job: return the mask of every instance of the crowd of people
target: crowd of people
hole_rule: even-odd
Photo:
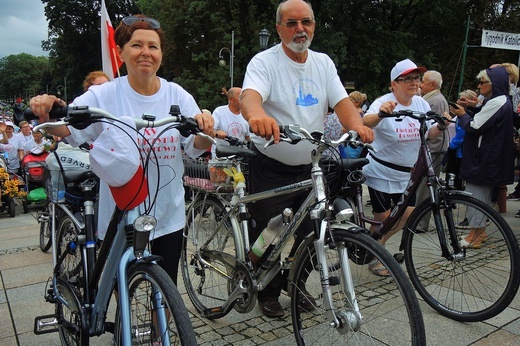
[[[441,176],[441,169],[456,176],[455,187],[472,192],[474,196],[488,203],[494,201],[493,193],[499,187],[513,183],[513,174],[520,175],[520,165],[514,169],[513,118],[519,109],[518,68],[512,64],[500,64],[485,68],[477,75],[476,89],[461,92],[457,101],[450,105],[442,93],[442,74],[419,66],[409,59],[400,60],[389,72],[390,91],[369,104],[366,95],[358,91],[347,92],[340,80],[334,63],[327,55],[309,49],[316,27],[312,6],[303,0],[286,0],[278,6],[275,25],[281,43],[255,55],[248,64],[242,87],[233,87],[223,91],[228,103],[215,109],[212,116],[202,112],[192,96],[176,83],[168,82],[156,75],[163,57],[164,34],[157,20],[143,15],[124,17],[114,32],[119,56],[123,58],[128,74],[111,81],[99,75],[91,76],[88,82],[99,86],[85,85],[85,93],[75,99],[72,105],[87,105],[102,108],[117,116],[139,116],[145,112],[167,117],[170,105],[179,104],[182,114],[194,117],[204,132],[220,139],[230,135],[249,142],[258,157],[250,163],[249,185],[252,193],[259,192],[308,179],[310,174],[309,144],[303,141],[295,145],[280,143],[278,124],[298,124],[305,128],[322,131],[333,140],[345,131],[356,130],[364,142],[371,143],[378,153],[364,153],[348,150],[338,154],[345,158],[367,155],[369,162],[364,169],[375,220],[384,220],[405,189],[419,150],[418,121],[406,118],[399,122],[378,117],[378,113],[409,109],[426,112],[431,110],[443,114],[453,122],[444,124],[428,124],[427,142],[433,159],[435,173]],[[179,146],[173,148],[175,159],[158,157],[161,180],[169,183],[160,192],[155,215],[159,221],[156,232],[152,236],[152,252],[164,258],[160,263],[176,283],[185,220],[182,179],[182,161]],[[0,125],[2,149],[9,152],[10,168],[17,170],[22,153],[41,147],[43,133],[31,133],[30,124],[20,122],[21,133],[15,135],[13,122]],[[297,210],[303,201],[300,194],[254,203],[250,209],[252,221],[250,240],[255,240],[273,216],[279,215],[287,206]],[[284,311],[278,300],[281,291],[287,288],[287,273],[279,273],[257,297],[263,315],[274,318],[284,316]],[[184,137],[176,130],[168,130],[157,143],[181,143],[185,153],[194,157],[200,155],[212,145],[199,137]],[[94,143],[105,127],[101,124],[96,124],[84,130],[65,127],[53,130],[54,135],[66,138],[70,144]],[[64,105],[63,101],[52,95],[43,94],[30,99],[30,107],[42,122],[48,121],[49,111],[55,105]],[[100,192],[99,234],[101,239],[114,202],[105,183]],[[464,247],[476,247],[486,237],[482,219],[467,220],[471,230],[461,242]],[[417,202],[429,197],[423,185],[399,224],[380,241],[384,245],[392,235],[400,231]],[[313,227],[307,215],[297,233],[290,257]],[[388,272],[377,260],[368,266],[375,275],[388,276]],[[314,307],[313,297],[309,296],[299,303],[309,309]],[[277,144],[264,149],[264,144],[272,137]],[[520,184],[510,198],[520,198]],[[152,171],[151,181],[158,179]]]

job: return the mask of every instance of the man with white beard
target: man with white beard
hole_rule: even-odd
[[[333,108],[345,130],[356,130],[364,142],[369,143],[374,139],[372,129],[364,126],[358,112],[350,99],[338,76],[335,65],[328,56],[308,49],[314,36],[315,24],[314,14],[310,3],[300,0],[288,0],[279,5],[276,15],[276,27],[281,43],[256,55],[248,65],[242,89],[241,100],[242,115],[249,123],[252,133],[252,149],[257,152],[257,157],[250,162],[249,178],[250,193],[259,192],[304,180],[310,178],[312,144],[307,141],[302,141],[295,145],[279,142],[279,125],[297,124],[311,131],[323,131],[325,118],[329,107]],[[305,194],[288,195],[256,202],[250,208],[252,223],[250,239],[254,242],[273,216],[280,215],[285,208],[291,208],[296,212],[305,198]],[[258,301],[264,315],[272,318],[284,316],[284,311],[278,300],[281,290],[287,286],[286,279],[287,273],[279,273],[266,288],[258,293]],[[293,256],[297,247],[306,235],[313,231],[312,224],[308,214],[298,230],[294,244],[289,256]],[[311,295],[305,294],[306,298],[298,303],[306,309],[313,310],[315,302]],[[277,144],[265,149],[263,146],[272,136]]]

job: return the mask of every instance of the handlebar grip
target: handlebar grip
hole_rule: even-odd
[[[392,114],[381,111],[379,111],[378,116],[379,118],[392,117]]]
[[[66,117],[68,114],[68,106],[54,106],[50,112],[49,111],[49,115],[50,119],[58,119]],[[39,120],[39,117],[34,114],[30,108],[26,108],[23,112],[22,115],[21,120],[27,120],[25,121],[35,120]]]

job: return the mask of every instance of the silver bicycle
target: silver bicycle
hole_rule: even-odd
[[[209,190],[195,195],[187,211],[188,217],[181,261],[182,272],[188,294],[194,306],[203,317],[210,319],[222,318],[233,309],[240,313],[247,313],[254,308],[258,292],[264,289],[278,272],[290,270],[287,289],[291,302],[291,311],[294,335],[299,345],[317,344],[322,345],[406,344],[425,345],[425,333],[421,311],[413,289],[401,268],[388,252],[368,235],[368,231],[348,221],[353,212],[342,199],[329,200],[326,181],[320,163],[323,151],[341,144],[361,145],[355,132],[345,133],[338,141],[325,141],[321,133],[313,133],[294,125],[280,126],[282,140],[289,143],[307,140],[317,145],[310,154],[312,158],[311,179],[275,189],[248,195],[241,174],[241,158],[255,156],[251,150],[231,147],[217,147],[216,154],[220,157],[229,157],[233,164],[232,175],[236,179],[232,198],[226,198]],[[252,264],[248,231],[249,217],[246,206],[259,200],[297,192],[308,191],[308,195],[303,204],[280,229],[277,242],[268,247],[258,263]],[[291,244],[296,230],[301,223],[304,215],[310,215],[315,225],[313,232],[302,242],[293,258],[280,259],[284,249]],[[372,274],[367,267],[375,259],[381,261],[391,274],[383,279]],[[344,163],[356,165],[356,160],[348,160]]]

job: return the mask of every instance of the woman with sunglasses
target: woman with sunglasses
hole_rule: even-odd
[[[157,20],[141,15],[135,15],[122,19],[115,31],[115,39],[119,56],[126,65],[128,74],[124,76],[90,89],[73,101],[72,106],[80,106],[84,105],[103,109],[117,116],[128,116],[139,117],[143,114],[154,114],[157,118],[168,117],[170,105],[179,105],[181,114],[195,118],[203,132],[213,136],[213,118],[208,114],[203,114],[192,96],[180,86],[157,76],[157,72],[162,62],[164,43],[164,33]],[[149,129],[141,134],[150,141],[160,135],[154,146],[158,162],[150,161],[154,167],[159,167],[159,172],[153,168],[149,169],[148,179],[151,197],[154,193],[160,175],[160,190],[152,213],[158,221],[155,233],[151,235],[152,253],[163,258],[159,263],[177,285],[177,274],[182,242],[182,232],[185,222],[184,191],[182,181],[183,169],[181,145],[188,156],[197,157],[212,145],[209,141],[199,136],[182,137],[175,128],[162,132],[162,128]],[[92,143],[108,125],[101,123],[96,123],[83,130],[78,130],[71,127],[62,127],[52,133],[65,138],[72,145],[78,146],[84,142]],[[103,239],[114,203],[107,184],[101,182],[100,195],[98,238]],[[30,100],[31,110],[38,116],[42,122],[49,120],[49,112],[53,105],[65,106],[65,102],[52,95],[39,95]],[[138,138],[141,153],[149,151],[142,138]]]
[[[505,68],[501,66],[480,71],[477,76],[479,92],[485,98],[479,111],[475,113],[462,107],[450,106],[450,113],[454,114],[458,119],[459,124],[465,132],[463,144],[463,153],[459,175],[466,183],[466,191],[472,193],[474,197],[490,204],[492,200],[492,188],[512,184],[514,180],[514,149],[512,141],[513,135],[513,108],[509,93],[509,77]],[[487,239],[486,226],[486,221],[480,213],[476,213],[467,220],[470,228],[466,237],[460,240],[461,246],[468,248],[480,248]]]

